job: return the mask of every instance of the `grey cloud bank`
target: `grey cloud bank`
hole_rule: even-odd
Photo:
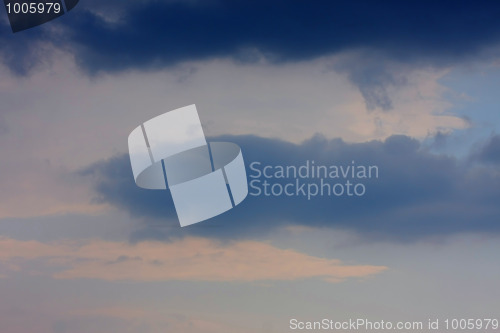
[[[167,191],[147,191],[135,188],[127,155],[119,156],[88,167],[80,173],[93,182],[96,193],[96,200],[116,206],[143,220],[142,229],[133,235],[133,239],[153,238],[164,239],[189,233],[224,239],[260,237],[279,227],[290,225],[338,228],[355,231],[367,237],[400,241],[408,241],[435,236],[441,236],[465,232],[498,233],[500,229],[499,220],[500,178],[496,172],[478,160],[473,163],[466,163],[449,156],[434,154],[424,149],[417,140],[404,136],[392,136],[383,142],[377,141],[354,144],[346,143],[340,139],[328,140],[318,135],[300,144],[253,136],[221,136],[213,139],[238,143],[242,149],[247,167],[254,161],[259,161],[267,165],[301,165],[308,160],[314,160],[318,164],[348,165],[354,161],[361,165],[378,165],[379,178],[366,179],[366,193],[362,196],[319,196],[309,199],[302,196],[250,196],[236,209],[180,232],[176,227],[177,223],[171,197]],[[273,179],[285,185],[288,179]]]

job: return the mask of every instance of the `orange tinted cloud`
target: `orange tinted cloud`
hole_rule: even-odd
[[[312,278],[319,278],[331,282],[338,282],[348,278],[361,278],[382,272],[387,267],[366,265],[345,265],[340,260],[315,257],[289,249],[279,249],[265,242],[247,241],[223,243],[203,238],[190,237],[168,243],[150,241],[136,244],[98,240],[73,242],[45,243],[0,238],[0,263],[9,264],[42,258],[47,266],[64,267],[52,276],[61,279],[93,278],[112,281],[119,280],[146,281],[186,280],[197,281],[236,281],[247,282],[263,280],[294,280]]]

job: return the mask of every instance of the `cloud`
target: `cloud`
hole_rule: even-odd
[[[46,48],[47,44],[51,44],[50,37],[44,35],[44,31],[36,29],[32,29],[26,34],[21,37],[12,33],[11,28],[4,22],[0,22],[0,52],[1,62],[7,66],[8,66],[11,71],[19,75],[26,75],[35,68],[41,65],[46,59],[50,58],[51,53]]]
[[[500,164],[500,135],[494,135],[482,146],[476,157],[478,160],[489,164]]]
[[[499,214],[498,201],[500,197],[500,179],[494,171],[462,162],[450,156],[434,154],[423,148],[417,140],[397,134],[385,140],[354,144],[347,143],[339,139],[330,140],[317,136],[300,144],[293,144],[285,141],[248,136],[230,136],[218,137],[213,140],[236,142],[241,145],[250,181],[258,173],[248,168],[253,161],[261,162],[260,170],[267,165],[304,165],[308,159],[318,165],[355,165],[378,166],[379,178],[361,180],[351,179],[352,183],[362,182],[367,190],[365,196],[319,196],[308,199],[304,196],[248,196],[244,202],[234,209],[210,220],[187,228],[179,228],[169,191],[149,191],[140,189],[134,184],[127,155],[100,162],[82,171],[94,184],[97,201],[110,204],[129,212],[143,221],[142,230],[134,234],[133,239],[153,238],[162,239],[173,237],[177,234],[195,234],[219,238],[250,238],[264,235],[278,227],[286,225],[297,225],[339,228],[356,231],[366,236],[386,239],[411,240],[425,237],[468,232],[498,233],[500,229],[497,220]],[[296,179],[274,179],[270,181],[283,185]]]
[[[209,239],[189,237],[171,242],[143,242],[136,244],[104,241],[100,240],[88,241],[49,243],[45,244],[37,241],[21,241],[5,238],[0,238],[0,263],[26,267],[26,262],[37,260],[44,262],[45,266],[56,270],[53,276],[59,279],[71,279],[86,278],[113,281],[119,280],[140,281],[225,281],[248,282],[264,280],[284,280],[288,281],[312,278],[318,278],[331,282],[339,282],[349,278],[361,278],[382,272],[387,267],[364,265],[345,265],[339,260],[314,257],[288,249],[279,249],[267,243],[252,241],[233,242],[224,244]]]
[[[349,59],[334,66],[335,70],[346,74],[365,97],[367,109],[390,110],[394,104],[387,91],[404,83],[404,73],[395,74],[393,67],[428,67],[445,68],[457,62],[496,57],[500,31],[500,24],[497,19],[500,9],[496,3],[462,3],[451,6],[444,3],[429,4],[392,1],[381,4],[368,1],[344,2],[318,1],[312,5],[299,0],[270,2],[262,0],[249,2],[225,0],[210,1],[126,1],[105,3],[96,1],[81,4],[70,13],[48,24],[13,35],[5,24],[1,26],[0,49],[3,61],[16,73],[25,75],[39,65],[52,60],[50,46],[71,53],[77,62],[87,73],[114,72],[132,69],[153,70],[185,62],[219,58],[230,58],[240,63],[266,62],[276,64],[309,60],[334,54],[348,54]],[[353,50],[359,53],[353,58]]]
[[[356,52],[350,52],[341,55],[337,62],[332,65],[332,69],[340,73],[345,73],[353,84],[358,87],[365,101],[367,109],[371,111],[379,108],[385,111],[393,109],[394,105],[393,101],[390,96],[389,90],[393,89],[398,86],[402,86],[406,85],[413,67],[405,65],[387,58],[385,54],[372,50],[364,50]]]
[[[67,177],[68,173],[99,160],[127,151],[127,136],[137,125],[163,112],[193,103],[197,104],[205,132],[209,137],[224,134],[253,134],[264,137],[275,137],[298,143],[319,132],[330,138],[337,137],[356,142],[385,138],[392,134],[405,134],[419,139],[442,128],[449,130],[463,128],[464,124],[460,118],[447,113],[451,105],[445,100],[446,90],[438,83],[441,76],[429,71],[412,73],[405,87],[396,93],[389,91],[396,112],[366,111],[361,94],[340,74],[324,71],[332,63],[329,59],[276,66],[255,64],[240,66],[227,60],[201,62],[155,72],[130,72],[104,76],[94,80],[78,72],[69,55],[61,53],[51,68],[37,71],[28,77],[16,76],[0,65],[0,98],[2,105],[0,112],[0,149],[6,157],[0,163],[0,183],[10,190],[0,192],[0,217],[40,216],[61,213],[88,213],[98,207],[88,205],[90,192],[86,182]]]
[[[338,2],[320,1],[312,5],[298,0],[269,2],[261,0],[249,2],[222,0],[218,1],[151,1],[138,3],[133,1],[119,3],[121,14],[118,19],[106,19],[114,14],[93,2],[73,13],[71,17],[62,17],[59,21],[66,31],[64,36],[75,50],[78,61],[88,70],[118,70],[133,67],[152,67],[171,64],[181,61],[226,56],[248,59],[248,53],[244,50],[254,50],[261,55],[277,61],[288,61],[303,60],[358,47],[371,47],[388,50],[396,58],[432,57],[461,58],[479,50],[484,46],[496,43],[500,34],[500,24],[497,19],[500,6],[492,3],[479,5],[471,3],[456,4],[452,6],[445,4],[403,3],[395,1],[382,5],[371,2]]]

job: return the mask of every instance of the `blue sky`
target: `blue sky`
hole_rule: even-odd
[[[396,321],[497,316],[499,267],[500,121],[498,110],[500,7],[492,3],[420,2],[353,2],[147,0],[142,2],[82,0],[72,11],[44,25],[13,34],[4,12],[0,13],[0,176],[0,332],[202,332],[207,333],[288,332],[291,317],[303,320],[364,318]],[[161,113],[195,103],[207,138],[238,143],[248,167],[253,160],[270,165],[302,165],[306,160],[339,165],[355,162],[379,167],[380,178],[367,181],[367,194],[360,198],[286,198],[250,197],[230,212],[191,227],[180,228],[169,191],[145,191],[135,186],[127,153],[127,136],[137,125]]]

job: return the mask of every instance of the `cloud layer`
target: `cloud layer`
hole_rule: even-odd
[[[225,0],[213,1],[149,1],[139,3],[132,1],[104,5],[94,1],[76,8],[72,13],[58,20],[61,30],[56,33],[41,35],[30,31],[25,37],[64,43],[76,52],[77,60],[88,70],[118,70],[134,67],[152,67],[172,64],[181,61],[217,57],[231,56],[244,61],[254,61],[263,56],[273,61],[303,60],[358,47],[370,47],[388,50],[394,58],[411,59],[415,57],[461,58],[497,41],[500,34],[500,24],[497,19],[500,7],[492,2],[478,3],[403,3],[395,0],[382,5],[369,1],[343,2],[318,1],[313,5],[298,0],[269,2],[261,0],[249,2]]]
[[[187,238],[169,243],[157,242],[143,242],[133,245],[126,243],[100,241],[47,243],[35,241],[24,241],[2,238],[0,242],[0,262],[9,270],[18,270],[37,259],[52,271],[55,278],[64,279],[90,278],[112,281],[120,280],[135,281],[226,281],[249,282],[264,280],[298,280],[310,278],[318,278],[331,282],[339,282],[345,279],[365,277],[382,272],[387,267],[364,265],[345,265],[340,260],[319,258],[300,253],[293,250],[279,249],[267,243],[248,241],[221,244],[215,241],[201,238]],[[35,269],[31,274],[43,274]]]
[[[394,106],[387,90],[405,83],[404,73],[395,73],[390,68],[405,66],[412,68],[435,67],[443,68],[458,62],[496,58],[500,33],[500,24],[497,18],[500,13],[500,6],[494,2],[433,3],[411,3],[392,1],[380,4],[369,1],[316,1],[313,5],[299,0],[285,1],[250,1],[213,0],[209,1],[127,1],[103,3],[97,0],[81,4],[70,13],[48,24],[14,35],[6,24],[0,26],[0,52],[3,61],[13,71],[19,74],[27,74],[39,64],[52,61],[50,48],[55,47],[71,54],[78,65],[88,73],[113,72],[135,69],[149,70],[172,66],[183,62],[220,58],[230,58],[240,63],[266,62],[276,64],[309,60],[329,55],[357,51],[359,56],[348,55],[347,60],[335,65],[335,70],[346,74],[364,96],[367,108],[389,110]]]
[[[108,203],[123,209],[144,220],[144,229],[133,236],[138,239],[145,238],[163,239],[186,233],[209,235],[213,237],[251,237],[264,234],[283,225],[300,225],[349,229],[368,236],[404,240],[466,232],[478,232],[497,233],[500,229],[496,219],[500,212],[497,204],[500,197],[500,179],[497,173],[480,163],[466,163],[449,156],[433,154],[423,148],[417,140],[404,136],[393,136],[384,141],[350,144],[339,139],[329,140],[318,136],[299,144],[250,136],[224,136],[216,140],[235,142],[242,147],[249,177],[256,174],[247,167],[256,160],[263,165],[303,165],[307,160],[315,161],[316,165],[350,165],[353,161],[358,165],[377,165],[380,178],[363,180],[366,190],[365,196],[316,196],[309,200],[304,196],[250,196],[235,209],[208,221],[179,230],[173,205],[168,191],[150,191],[137,188],[133,181],[127,155],[98,163],[81,172],[94,182],[98,202]],[[285,184],[296,179],[272,179],[276,183]],[[350,179],[354,183],[361,181]]]

